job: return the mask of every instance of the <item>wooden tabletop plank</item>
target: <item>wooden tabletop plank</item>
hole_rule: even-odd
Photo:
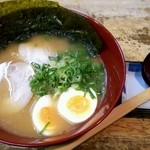
[[[123,51],[126,60],[129,61],[142,61],[145,57],[150,51],[150,1],[148,0],[125,0],[127,1],[121,0],[91,0],[59,0],[55,0],[61,3],[60,4],[66,7],[86,14],[94,18],[105,26],[114,36],[118,41]]]
[[[105,26],[113,35],[118,41],[123,51],[126,61],[142,61],[145,57],[150,51],[150,0],[125,0],[127,1],[121,0],[54,0],[60,2],[60,4],[70,9],[76,10],[86,14],[94,18]],[[89,150],[87,149],[96,150],[111,150],[109,149],[116,150],[150,150],[150,119],[144,117],[138,118],[134,117],[125,117],[119,120],[82,144],[74,150]],[[1,144],[0,149],[15,150],[20,150],[20,148],[13,148],[6,145]],[[5,0],[0,0],[0,2],[3,1]]]
[[[149,150],[150,148],[150,119],[138,118],[122,118],[113,124],[102,131],[98,133],[98,134],[91,138],[87,141],[83,143],[74,150],[85,150],[89,149],[100,150],[111,150],[109,149],[116,150],[129,150],[127,149],[134,150]]]

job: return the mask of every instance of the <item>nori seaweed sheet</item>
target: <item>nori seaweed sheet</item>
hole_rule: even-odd
[[[27,39],[28,38],[35,34],[45,34],[56,35],[64,37],[68,37],[71,41],[79,41],[83,43],[86,47],[89,53],[93,56],[99,54],[99,52],[102,46],[102,43],[100,39],[95,31],[86,19],[82,16],[72,11],[60,6],[58,3],[45,0],[20,0],[18,1],[13,1],[0,3],[0,49],[6,48],[8,44],[12,42],[20,42]]]

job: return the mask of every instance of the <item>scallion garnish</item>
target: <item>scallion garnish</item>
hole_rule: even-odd
[[[43,133],[46,129],[50,123],[51,122],[47,122],[45,126],[43,128],[39,133],[41,136]]]
[[[74,85],[76,85],[76,89],[82,90],[90,93],[91,97],[95,97],[94,96],[90,90],[91,87],[96,93],[99,93],[101,89],[101,85],[103,85],[104,79],[104,70],[103,65],[92,60],[91,61],[91,56],[89,56],[86,52],[82,51],[72,51],[70,50],[60,54],[55,58],[50,57],[50,63],[41,65],[34,63],[32,63],[33,68],[35,72],[35,76],[34,74],[30,79],[30,86],[32,91],[35,95],[39,95],[42,96],[47,94],[51,94],[53,95],[56,93],[61,93],[65,91],[70,87]],[[56,62],[51,64],[51,61]]]

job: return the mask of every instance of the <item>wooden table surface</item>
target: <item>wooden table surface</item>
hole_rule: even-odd
[[[142,61],[145,57],[150,51],[150,0],[91,0],[54,0],[60,2],[60,4],[68,8],[79,11],[88,15],[94,18],[105,26],[113,35],[118,41],[121,47],[125,57],[125,61]],[[111,150],[109,149],[116,150],[150,150],[150,115],[136,114],[131,115],[122,118],[108,127],[74,149],[77,150],[81,150],[79,149],[86,150],[90,149],[93,150]],[[6,149],[10,150],[21,149],[19,148],[12,148],[6,145],[0,144],[0,150]]]

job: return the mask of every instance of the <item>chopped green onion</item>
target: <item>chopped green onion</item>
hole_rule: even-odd
[[[43,128],[39,133],[41,136],[43,133],[46,129],[50,123],[51,122],[47,122],[45,126]]]
[[[91,87],[96,93],[100,93],[102,85],[103,85],[104,81],[104,69],[102,64],[98,63],[98,64],[94,61],[91,60],[91,56],[90,56],[86,53],[83,51],[77,50],[79,51],[72,51],[70,50],[65,52],[58,55],[57,57],[53,58],[54,57],[49,57],[50,61],[52,60],[55,62],[55,66],[51,66],[51,64],[46,64],[40,65],[33,62],[32,66],[35,72],[35,75],[34,75],[29,79],[32,92],[36,95],[38,95],[42,96],[46,94],[50,94],[54,95],[56,93],[61,93],[65,91],[70,87],[74,85],[75,85],[76,89],[79,89],[84,91],[85,92],[89,92],[92,98],[94,98],[95,97],[91,91],[90,90]]]

